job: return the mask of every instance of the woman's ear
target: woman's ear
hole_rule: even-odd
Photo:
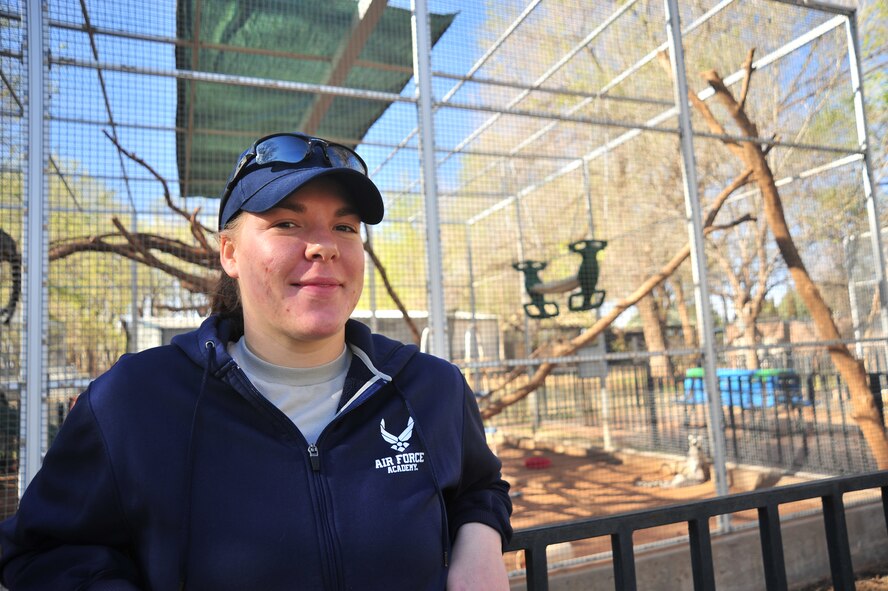
[[[232,278],[237,279],[239,274],[237,264],[236,242],[226,233],[222,233],[220,237],[220,260],[222,268],[227,275]]]

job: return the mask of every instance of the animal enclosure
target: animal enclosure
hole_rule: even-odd
[[[557,453],[589,457],[626,451],[651,455],[644,479],[659,479],[664,455],[680,464],[692,436],[711,463],[712,492],[727,492],[728,464],[813,477],[888,468],[883,393],[888,384],[888,319],[882,232],[885,206],[874,179],[876,156],[865,99],[860,13],[838,4],[761,0],[487,1],[428,0],[285,2],[270,0],[50,1],[0,0],[0,289],[0,464],[6,479],[7,509],[14,506],[78,393],[122,354],[160,345],[198,324],[208,311],[207,292],[219,272],[214,234],[218,197],[239,153],[262,134],[298,130],[357,147],[385,198],[386,221],[366,231],[367,268],[356,320],[459,364],[477,395],[493,445],[541,458]]]

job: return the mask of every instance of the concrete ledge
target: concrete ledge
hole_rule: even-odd
[[[783,521],[781,527],[787,576],[790,588],[797,588],[830,578],[830,572],[822,514]],[[759,591],[765,587],[758,528],[751,529],[712,538],[712,548],[717,590],[722,591]],[[881,503],[875,502],[845,509],[853,564],[855,573],[888,565],[888,528]],[[636,554],[637,587],[646,591],[670,591],[693,590],[689,546],[685,543],[670,547]],[[549,587],[550,591],[611,591],[615,590],[612,566],[607,562],[550,572]],[[515,579],[510,586],[513,591],[526,590],[524,579]]]

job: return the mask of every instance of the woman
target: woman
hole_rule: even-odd
[[[500,477],[500,463],[485,445],[482,425],[472,394],[455,366],[376,334],[349,318],[362,291],[364,257],[359,224],[381,221],[383,201],[359,156],[348,148],[299,134],[278,134],[259,139],[240,157],[219,203],[220,259],[224,270],[211,315],[198,330],[175,338],[173,344],[124,357],[79,398],[21,503],[19,513],[0,527],[2,578],[9,589],[508,589],[501,550],[510,535],[508,485]]]

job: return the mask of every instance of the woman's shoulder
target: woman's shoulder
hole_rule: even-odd
[[[92,398],[101,398],[112,392],[118,400],[120,392],[129,394],[128,398],[146,393],[157,394],[171,389],[175,384],[187,381],[191,373],[199,373],[199,369],[177,347],[167,345],[121,356],[109,369],[95,379],[89,387]]]

